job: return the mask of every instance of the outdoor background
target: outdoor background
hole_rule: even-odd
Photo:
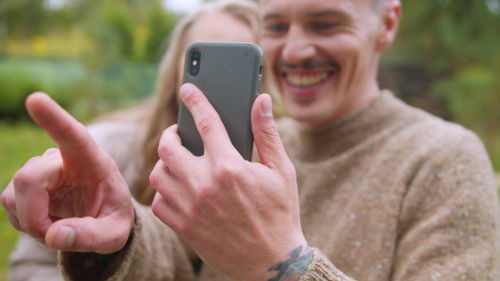
[[[168,35],[183,13],[174,3],[186,5],[187,0],[126,0],[0,0],[0,191],[4,188],[14,173],[30,157],[40,154],[54,143],[41,130],[34,126],[27,116],[23,103],[26,96],[37,89],[47,92],[80,121],[85,122],[98,115],[115,109],[133,106],[151,93],[156,77],[157,64],[168,43]],[[462,125],[476,132],[486,145],[496,171],[500,171],[500,0],[431,0],[403,1],[403,16],[397,41],[394,46],[382,59],[380,82],[408,102]],[[6,280],[8,255],[13,248],[17,235],[1,210],[0,215],[0,280]]]

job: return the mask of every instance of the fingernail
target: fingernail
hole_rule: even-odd
[[[55,235],[54,243],[57,248],[64,249],[68,249],[72,247],[74,243],[75,239],[75,232],[73,228],[68,226],[61,226],[57,232],[56,237]]]
[[[183,84],[180,89],[180,95],[182,99],[184,99],[188,97],[192,92],[192,88],[191,85],[187,84]]]
[[[261,105],[261,111],[264,116],[268,116],[271,117],[273,116],[272,109],[272,102],[269,96],[266,96],[264,99],[264,100]]]

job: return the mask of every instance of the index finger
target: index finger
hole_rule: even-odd
[[[205,152],[211,153],[217,153],[226,152],[232,149],[231,153],[236,152],[236,150],[230,140],[224,125],[221,120],[220,117],[212,105],[201,91],[194,85],[187,83],[182,86],[180,90],[181,99],[190,112],[194,120],[197,129],[204,144]]]
[[[46,94],[42,93],[32,93],[26,100],[26,108],[33,121],[46,131],[58,146],[65,160],[76,160],[76,162],[85,165],[90,165],[95,168],[96,162],[92,155],[98,155],[99,148],[85,127],[75,119]]]

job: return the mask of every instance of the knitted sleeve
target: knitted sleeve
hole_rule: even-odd
[[[463,130],[458,133],[452,132],[445,142],[439,142],[422,163],[421,168],[417,171],[402,203],[398,231],[398,243],[394,259],[392,279],[396,281],[409,280],[494,280],[496,251],[496,227],[498,211],[498,197],[491,164],[483,145],[476,136]]]
[[[136,214],[136,219],[131,236],[126,246],[120,252],[109,255],[102,255],[94,253],[72,253],[68,252],[60,253],[59,262],[63,275],[66,280],[147,280],[189,281],[194,280],[194,274],[191,264],[183,246],[177,235],[154,216],[150,208],[134,203]]]
[[[300,281],[352,281],[354,280],[348,277],[334,266],[323,254],[319,249],[313,248],[313,258],[305,274],[301,277]]]
[[[26,234],[21,234],[17,242],[16,247],[10,257],[9,272],[9,281],[18,281],[22,280],[27,281],[44,281],[48,280],[53,281],[62,281],[63,279],[57,264],[57,252],[48,248],[42,243],[37,241]]]

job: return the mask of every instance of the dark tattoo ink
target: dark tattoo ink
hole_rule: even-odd
[[[306,272],[308,267],[312,260],[312,251],[309,247],[305,247],[303,255],[300,255],[304,247],[300,246],[290,252],[290,258],[287,259],[269,268],[268,271],[277,271],[277,275],[267,281],[294,281],[299,280],[302,275]]]

